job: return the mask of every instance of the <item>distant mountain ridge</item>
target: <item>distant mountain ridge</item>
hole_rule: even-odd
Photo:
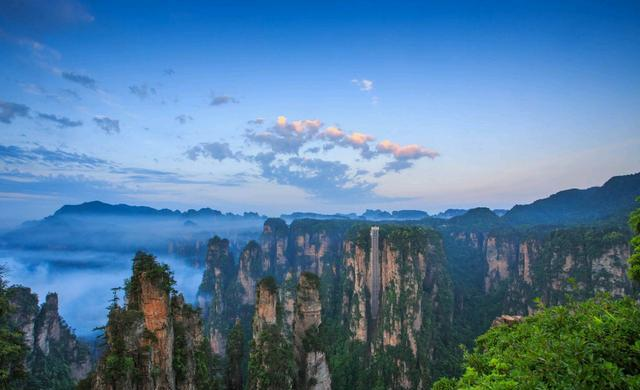
[[[561,191],[546,198],[538,200],[528,205],[517,205],[504,215],[504,221],[513,225],[539,225],[543,224],[554,225],[582,224],[605,220],[626,220],[627,215],[636,207],[635,197],[640,196],[640,173],[612,177],[600,187],[593,187],[586,189],[572,189]]]
[[[255,212],[244,212],[243,214],[223,213],[221,211],[209,208],[202,208],[198,210],[192,209],[182,212],[178,210],[162,209],[157,209],[146,206],[133,206],[125,204],[117,204],[113,205],[99,201],[91,201],[76,205],[66,205],[57,210],[53,216],[80,215],[98,215],[121,216],[154,216],[169,217],[173,216],[190,218],[211,217],[251,218],[267,218]]]
[[[245,212],[241,214],[225,213],[211,208],[191,209],[184,211],[120,204],[114,205],[98,201],[92,201],[77,205],[65,205],[50,216],[38,221],[27,222],[18,228],[0,236],[0,246],[58,249],[89,249],[130,250],[142,247],[160,253],[181,251],[195,242],[203,242],[214,233],[220,233],[233,238],[238,245],[255,237],[267,217],[254,212]],[[282,219],[288,222],[305,219],[392,222],[438,226],[465,226],[488,229],[500,226],[532,226],[545,225],[549,227],[606,223],[625,225],[628,214],[636,207],[635,198],[640,195],[640,173],[613,177],[600,187],[565,190],[527,205],[517,205],[503,215],[504,210],[491,210],[487,208],[477,208],[469,210],[453,209],[432,216],[421,210],[399,210],[391,212],[377,209],[369,209],[361,214],[329,214],[298,212],[281,215]],[[149,219],[153,219],[154,231],[146,231]]]
[[[582,224],[605,220],[622,220],[636,205],[635,198],[640,195],[640,173],[613,177],[601,186],[597,186],[585,189],[572,189],[561,191],[527,205],[517,205],[509,210],[500,209],[486,210],[491,212],[503,222],[512,225],[559,225]],[[75,205],[65,205],[55,212],[52,217],[87,215],[146,217],[177,217],[191,219],[209,218],[220,219],[266,219],[267,217],[254,212],[245,212],[241,214],[225,213],[212,208],[191,209],[184,211],[120,204],[114,205],[98,201],[93,201]],[[328,214],[312,212],[293,212],[279,217],[289,222],[297,219],[391,221],[406,221],[428,219],[450,219],[462,216],[475,209],[450,209],[433,215],[421,210],[404,210],[388,211],[377,209],[367,209],[363,214],[349,213],[340,213]]]

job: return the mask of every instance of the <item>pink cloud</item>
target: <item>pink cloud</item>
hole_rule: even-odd
[[[427,157],[432,159],[440,155],[436,152],[416,144],[411,144],[403,146],[388,140],[385,140],[377,144],[377,151],[380,153],[392,154],[397,159],[407,160],[414,159],[418,159],[423,157]]]

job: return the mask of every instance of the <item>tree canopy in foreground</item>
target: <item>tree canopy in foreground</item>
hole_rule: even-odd
[[[543,309],[520,323],[510,326],[504,325],[493,328],[477,339],[475,350],[464,354],[464,373],[460,379],[443,378],[434,384],[435,389],[640,389],[640,309],[637,303],[629,298],[618,300],[603,295],[581,303],[570,302],[566,305]]]

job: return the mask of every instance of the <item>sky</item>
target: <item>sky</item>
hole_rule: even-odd
[[[28,0],[0,0],[0,228],[48,215],[63,205],[95,200],[180,209],[210,207],[231,212],[254,211],[269,215],[295,211],[361,212],[368,208],[438,210],[482,206],[507,209],[565,189],[600,185],[612,176],[640,172],[640,3],[617,1],[459,1],[384,2],[380,1],[235,1],[211,2]]]

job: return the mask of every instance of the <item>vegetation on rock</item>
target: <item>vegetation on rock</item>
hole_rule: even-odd
[[[14,327],[10,321],[10,313],[14,310],[11,306],[7,294],[7,286],[4,277],[4,268],[0,265],[0,388],[5,389],[9,389],[16,385],[26,377],[26,368],[24,364],[27,352],[27,348],[23,339],[23,334]]]
[[[203,336],[199,311],[184,303],[183,297],[174,290],[174,281],[169,267],[156,261],[155,256],[139,251],[133,260],[132,276],[126,283],[125,291],[126,305],[120,305],[118,295],[119,288],[114,288],[114,298],[109,308],[108,323],[103,329],[106,343],[105,352],[91,381],[93,389],[175,388],[180,389],[212,389],[220,388],[220,379],[219,364],[211,352],[207,339]]]
[[[227,389],[232,390],[239,390],[243,389],[243,370],[244,348],[244,333],[241,324],[238,320],[229,334],[226,352],[226,361],[225,384]]]
[[[434,389],[527,389],[540,388],[627,389],[640,388],[640,306],[630,298],[615,300],[604,295],[580,303],[572,301],[563,306],[542,309],[518,324],[497,326],[478,338],[476,348],[464,356],[464,373],[460,379],[441,379],[434,385]]]
[[[628,261],[630,266],[629,271],[628,269],[629,278],[637,282],[640,282],[640,208],[638,208],[630,214],[629,220],[629,224],[632,230],[634,235],[631,241],[632,251],[631,256]],[[640,197],[638,197],[636,201],[640,202]]]

